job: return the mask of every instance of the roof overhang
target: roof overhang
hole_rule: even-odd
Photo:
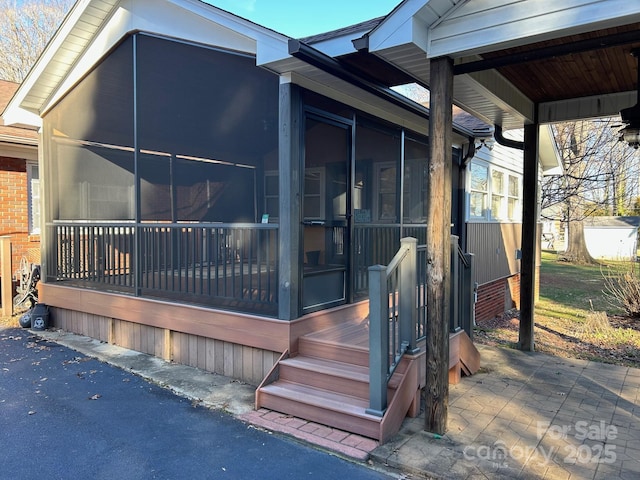
[[[567,120],[615,115],[623,108],[636,102],[634,62],[624,57],[633,46],[640,45],[640,34],[636,25],[640,20],[640,3],[623,0],[577,0],[570,2],[542,2],[534,0],[510,1],[496,3],[456,0],[406,0],[367,35],[369,51],[412,75],[428,85],[430,81],[427,59],[448,56],[452,58],[459,73],[468,62],[486,62],[486,68],[456,75],[454,82],[454,103],[487,122],[500,125],[505,129],[518,128],[536,121],[550,123]],[[544,50],[560,44],[575,52],[571,45],[594,37],[604,40],[584,54],[568,53],[563,58],[541,56]],[[597,74],[598,62],[591,52],[607,48],[607,60],[615,58],[621,74],[611,82],[611,69]],[[523,64],[529,64],[534,72],[519,76],[514,71],[516,65],[493,67],[488,60],[511,55],[520,72]],[[615,45],[606,40],[624,32],[629,30],[627,42]],[[548,68],[543,78],[533,74],[543,66]],[[572,68],[572,78],[565,78]],[[590,74],[599,77],[590,80]]]

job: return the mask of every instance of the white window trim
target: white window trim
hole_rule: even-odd
[[[490,194],[491,172],[489,166],[486,162],[478,161],[472,161],[467,168],[467,192],[468,192],[466,205],[467,215],[467,219],[471,221],[487,221],[487,211],[490,210]],[[473,164],[483,167],[487,169],[487,191],[477,190],[472,191],[471,184],[471,169]],[[472,215],[471,210],[471,194],[475,191],[486,194],[486,203],[483,207],[483,214],[479,216]]]
[[[467,168],[467,177],[466,186],[467,190],[466,213],[467,221],[474,222],[509,223],[521,223],[521,216],[520,207],[522,204],[522,175],[516,172],[503,168],[497,167],[485,161],[472,160]],[[484,209],[482,216],[475,216],[471,215],[471,167],[473,164],[487,168],[488,172],[487,187],[487,204]],[[494,192],[493,179],[493,172],[500,172],[503,176],[503,192]],[[494,218],[492,214],[493,198],[495,194],[501,196],[500,218]],[[518,197],[509,196],[509,177],[515,177],[518,181]],[[513,218],[509,218],[508,204],[509,199],[517,198],[517,208],[518,212]]]
[[[509,221],[514,222],[521,222],[522,218],[522,177],[513,173],[508,173],[507,186],[507,217]],[[509,181],[511,177],[516,178],[517,182],[518,191],[517,196],[510,195],[509,190]],[[512,198],[516,200],[515,215],[510,218],[508,209],[509,207],[509,202]]]
[[[28,224],[29,234],[34,235],[39,235],[41,232],[40,222],[34,222],[34,214],[33,210],[34,202],[34,194],[36,194],[36,200],[38,203],[40,219],[42,214],[40,187],[40,174],[37,162],[26,162],[27,178],[27,192],[28,214]],[[33,191],[35,190],[32,184],[34,169],[38,169],[38,179],[37,192]]]

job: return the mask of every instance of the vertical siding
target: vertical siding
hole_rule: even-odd
[[[483,284],[518,273],[520,268],[519,262],[516,258],[516,252],[521,246],[521,224],[511,223],[467,223],[467,251],[474,254],[476,278],[476,282]]]
[[[170,339],[171,360],[177,363],[188,365],[211,372],[235,378],[252,385],[258,385],[277,361],[280,353],[232,343],[196,335],[172,331]],[[164,354],[165,330],[161,328],[55,307],[51,307],[51,323],[56,327],[69,332],[92,337],[105,342],[113,341],[116,345],[162,358]],[[112,324],[113,326],[113,339],[109,338]]]

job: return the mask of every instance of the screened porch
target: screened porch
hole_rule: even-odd
[[[44,170],[46,181],[44,280],[48,283],[211,307],[290,320],[311,312],[368,299],[368,267],[388,263],[400,247],[400,238],[411,236],[424,245],[426,238],[426,178],[428,166],[428,139],[421,134],[294,85],[279,85],[278,76],[256,66],[253,56],[184,42],[139,32],[125,38],[44,116],[43,135],[47,159]],[[283,91],[295,89],[296,100],[284,106],[294,112],[299,151],[283,151],[282,125]],[[288,289],[286,302],[298,302],[288,314],[279,310],[283,288]]]

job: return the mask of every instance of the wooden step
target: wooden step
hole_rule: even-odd
[[[480,354],[479,352],[467,334],[464,331],[460,338],[460,346],[459,351],[461,367],[466,376],[472,375],[478,371],[480,367]]]
[[[368,401],[361,398],[329,391],[297,383],[281,380],[260,388],[260,406],[318,423],[376,439],[379,439],[382,418],[374,415],[367,414],[366,410],[369,406]]]
[[[369,399],[369,371],[367,367],[313,357],[297,356],[280,362],[279,378],[288,381],[364,399]],[[390,399],[401,380],[402,373],[398,372],[390,379],[388,395]]]
[[[356,345],[349,345],[340,343],[336,341],[312,337],[314,336],[304,336],[299,339],[298,351],[299,355],[324,359],[347,363],[364,367],[368,367],[369,363],[369,355],[368,348]]]

